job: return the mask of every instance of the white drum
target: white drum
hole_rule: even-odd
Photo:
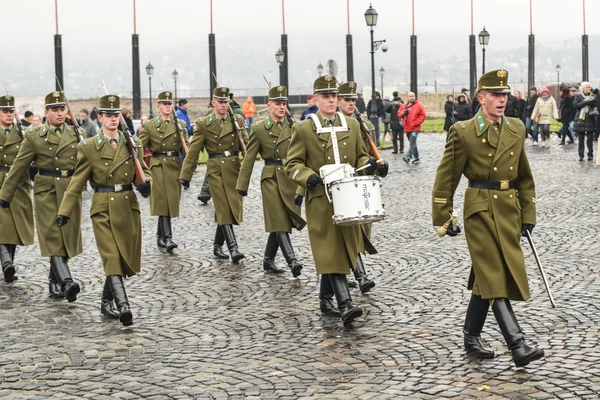
[[[319,171],[325,185],[331,184],[332,182],[352,177],[354,173],[354,168],[346,163],[344,164],[327,164],[322,166]]]
[[[376,222],[385,219],[385,211],[382,203],[381,192],[381,182],[378,177],[368,176],[355,176],[350,178],[346,178],[335,182],[332,182],[330,186],[334,212],[333,221],[335,225],[345,226]]]

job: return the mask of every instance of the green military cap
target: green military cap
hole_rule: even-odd
[[[15,108],[15,98],[12,96],[8,94],[5,95],[0,97],[0,109],[5,110],[14,110]]]
[[[64,93],[60,91],[55,91],[45,96],[45,107],[47,108],[52,107],[56,107],[65,106],[66,104]]]
[[[283,100],[287,101],[287,89],[284,85],[280,85],[274,87],[269,90],[268,95],[268,100],[271,101],[279,101]]]
[[[213,97],[218,100],[223,101],[229,101],[229,88],[225,87],[216,87],[213,91]]]
[[[116,114],[120,113],[120,96],[112,94],[108,94],[103,96],[99,100],[98,112],[101,113],[112,114]]]
[[[318,78],[314,81],[313,88],[314,93],[338,93],[338,83],[334,75],[325,75]]]
[[[172,92],[168,91],[163,91],[158,94],[158,103],[165,102],[172,103],[173,101],[173,96]]]
[[[479,78],[478,85],[476,92],[478,93],[482,90],[497,93],[510,93],[510,87],[508,84],[508,71],[504,69],[499,69],[490,71],[484,74]]]
[[[338,89],[338,97],[341,97],[353,99],[359,98],[356,92],[357,88],[357,84],[351,80],[340,85]]]

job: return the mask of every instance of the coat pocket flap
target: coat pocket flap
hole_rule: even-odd
[[[36,194],[44,192],[51,190],[53,181],[39,182],[39,181],[34,184],[34,194]]]
[[[480,201],[475,201],[470,203],[464,207],[464,218],[465,220],[471,216],[479,212],[488,210],[489,205],[487,200],[478,200]]]
[[[93,204],[90,209],[90,217],[92,217],[97,214],[99,213],[108,211],[108,201],[102,201],[98,202],[93,202]]]
[[[313,198],[321,197],[325,195],[325,188],[324,186],[320,186],[313,190],[307,190],[307,200],[309,204],[311,202]]]

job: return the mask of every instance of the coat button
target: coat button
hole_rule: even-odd
[[[69,158],[73,159],[75,157],[72,156]]]
[[[111,197],[111,201],[114,201],[114,197]]]
[[[126,161],[125,164],[128,164],[128,161]]]
[[[123,174],[126,176],[129,174],[127,173]]]
[[[52,150],[51,146],[49,149],[50,150]]]
[[[112,177],[113,175],[114,174],[109,174],[109,177]]]
[[[19,148],[19,145],[17,145],[16,148]]]
[[[513,169],[512,165],[509,169],[512,171]]]
[[[70,147],[75,148],[75,146],[73,145]]]
[[[498,198],[498,195],[493,195],[493,198],[496,199]]]
[[[55,157],[55,160],[58,160],[58,157]]]
[[[322,144],[322,147],[325,147],[325,144]]]
[[[164,159],[163,158],[163,162],[166,162],[168,160]]]
[[[489,152],[488,157],[492,157],[493,155],[494,154],[490,153]]]
[[[330,160],[332,158],[328,156],[328,158],[326,159]]]
[[[482,139],[482,143],[486,143],[488,141],[485,139],[486,138]]]
[[[128,199],[128,196],[125,196],[126,199]]]
[[[57,177],[56,180],[59,181],[60,181],[60,177]]]
[[[509,198],[511,198],[512,200],[513,196],[512,193],[511,195],[510,193]]]
[[[346,142],[343,142],[343,145],[346,145]]]
[[[494,167],[493,170],[496,171],[499,169],[496,167]]]
[[[105,163],[105,166],[108,166],[108,163]]]
[[[512,156],[514,156],[514,152],[511,151],[510,154]]]
[[[221,162],[224,163],[224,161]]]
[[[344,159],[347,159],[347,157],[348,156],[344,155]]]

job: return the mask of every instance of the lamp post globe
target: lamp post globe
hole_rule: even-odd
[[[179,74],[176,69],[175,69],[172,74],[172,77],[174,81],[174,102],[177,103],[177,82],[179,75]]]
[[[560,95],[560,75],[561,67],[558,63],[555,68],[555,69],[557,73],[557,99]]]
[[[275,57],[278,64],[280,64],[284,62],[284,59],[285,55],[281,49],[277,49],[279,50],[275,53]]]
[[[382,66],[379,70],[379,72],[381,79],[381,98],[383,99],[384,94],[383,93],[383,79],[385,74],[385,70]]]
[[[487,46],[489,42],[490,36],[489,32],[485,29],[485,25],[482,31],[480,32],[478,36],[480,45],[482,46],[482,74],[485,74],[485,51]]]
[[[322,64],[320,62],[317,67],[317,70],[319,77],[323,75],[322,74],[324,70],[324,68]]]

